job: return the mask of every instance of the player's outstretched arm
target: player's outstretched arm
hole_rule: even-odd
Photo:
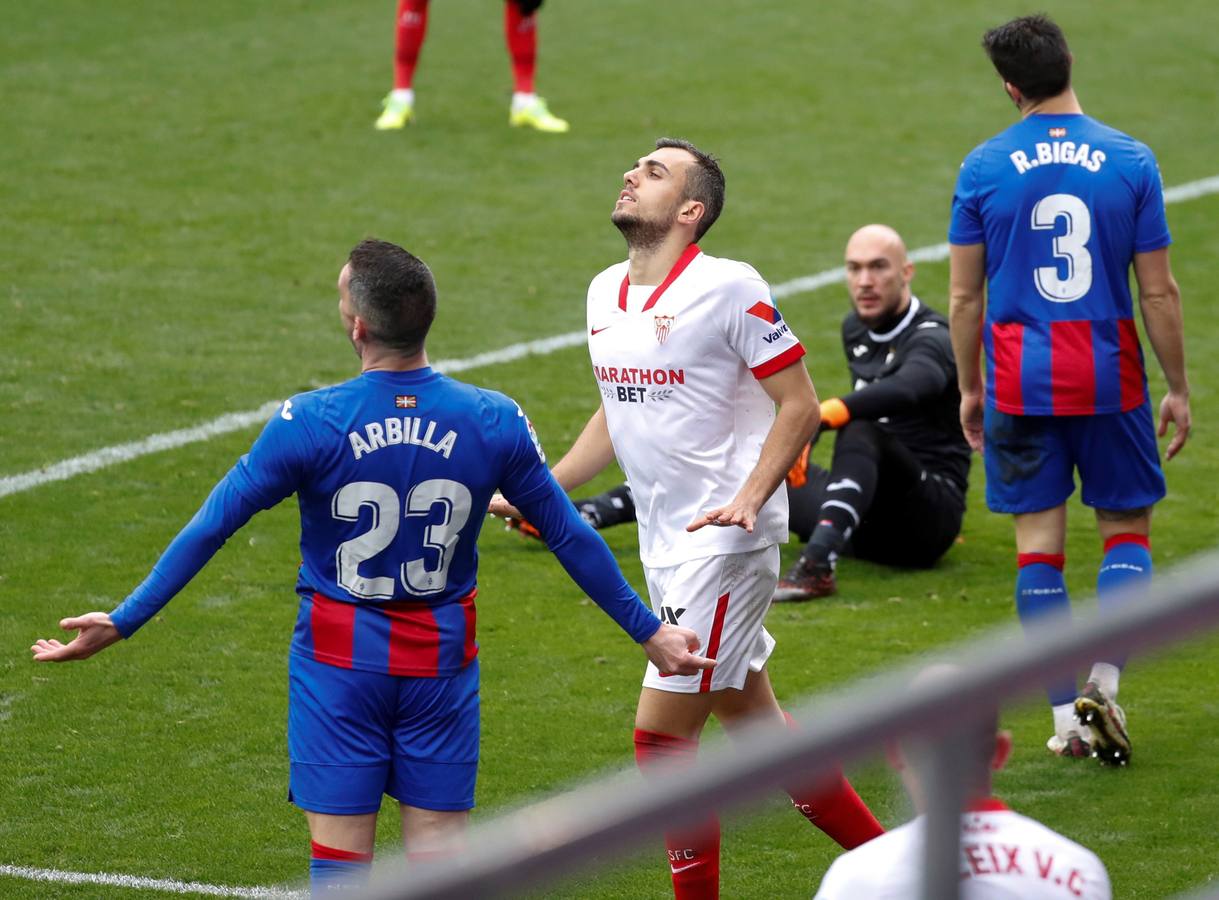
[[[950,246],[950,303],[949,310],[950,332],[956,362],[961,401],[960,418],[965,439],[973,450],[981,453],[983,446],[983,406],[984,398],[980,364],[983,318],[985,307],[985,267],[986,253],[984,244],[956,245]]]
[[[56,639],[38,639],[30,649],[36,662],[61,662],[86,659],[123,638],[111,621],[110,615],[104,612],[91,612],[80,616],[65,618],[59,622],[59,627],[66,631],[77,630],[77,635],[67,645]]]
[[[649,659],[662,674],[692,675],[700,671],[713,668],[716,664],[716,660],[696,655],[693,651],[700,649],[700,642],[696,633],[690,629],[661,623],[660,628],[642,645]]]
[[[1134,254],[1134,268],[1139,290],[1139,301],[1147,336],[1168,383],[1168,392],[1160,404],[1158,435],[1165,436],[1171,423],[1174,427],[1174,434],[1165,452],[1166,459],[1172,459],[1182,448],[1189,436],[1191,425],[1188,382],[1186,372],[1183,331],[1183,319],[1179,288],[1172,274],[1167,246],[1158,250]]]
[[[607,467],[615,457],[603,406],[600,406],[590,419],[573,445],[552,469],[552,474],[564,491],[570,492],[588,482]],[[508,519],[524,519],[523,513],[497,493],[491,499],[488,509],[490,515]]]
[[[762,447],[758,462],[733,500],[727,505],[703,512],[685,527],[689,533],[708,525],[741,527],[752,534],[758,512],[788,474],[796,458],[810,442],[820,422],[820,406],[813,384],[803,363],[798,361],[759,381],[770,397],[780,408]]]

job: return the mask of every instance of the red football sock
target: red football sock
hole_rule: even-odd
[[[428,0],[399,0],[396,28],[394,75],[394,88],[399,90],[412,88],[414,72],[426,33],[428,8]]]
[[[528,16],[523,16],[515,3],[509,0],[505,4],[504,28],[507,48],[511,59],[514,81],[514,91],[518,93],[533,93],[537,47],[536,12]]]
[[[676,900],[716,900],[719,895],[720,828],[718,818],[712,814],[704,821],[679,830],[666,833],[665,838]],[[634,733],[635,752],[637,765],[645,774],[658,764],[680,765],[693,763],[697,752],[698,741],[637,729]]]
[[[837,772],[813,783],[786,787],[795,808],[813,824],[846,849],[851,849],[883,833],[883,828],[841,772]],[[797,727],[789,714],[784,712],[789,728]]]

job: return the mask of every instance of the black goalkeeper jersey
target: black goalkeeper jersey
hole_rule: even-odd
[[[964,493],[967,487],[971,452],[964,438],[959,419],[960,398],[947,318],[913,298],[905,315],[883,332],[874,332],[864,325],[853,311],[845,317],[842,328],[843,344],[854,389],[841,397],[853,419],[875,420],[911,451],[928,471],[949,480]]]

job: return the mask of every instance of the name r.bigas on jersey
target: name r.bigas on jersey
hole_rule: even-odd
[[[1076,144],[1072,141],[1056,141],[1035,143],[1035,158],[1031,159],[1023,150],[1015,150],[1009,156],[1018,173],[1022,174],[1041,165],[1058,164],[1071,164],[1078,165],[1093,173],[1098,172],[1106,159],[1106,155],[1102,149],[1092,150],[1088,143]]]
[[[433,440],[438,427],[434,421],[411,417],[391,417],[379,422],[371,422],[364,425],[364,435],[357,431],[349,432],[348,438],[355,459],[359,460],[363,455],[391,445],[411,444],[421,446],[449,458],[457,437],[456,431],[449,430],[437,441]]]

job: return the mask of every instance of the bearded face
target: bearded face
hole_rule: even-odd
[[[658,247],[664,240],[673,226],[683,200],[679,199],[666,204],[661,210],[649,210],[641,207],[647,205],[638,201],[620,202],[611,214],[611,220],[623,236],[631,249],[648,250]]]

